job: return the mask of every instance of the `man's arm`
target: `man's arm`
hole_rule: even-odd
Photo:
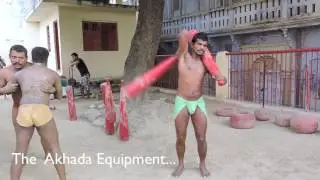
[[[61,79],[57,73],[56,75],[56,79],[55,84],[54,86],[56,90],[54,94],[55,99],[61,100],[62,98],[62,92]]]
[[[5,82],[5,78],[3,70],[4,71],[2,68],[0,71],[0,88],[4,87],[6,83]]]
[[[71,61],[70,66],[72,66],[76,65],[81,61],[78,60],[74,60],[76,61]]]
[[[212,55],[208,48],[205,49],[205,54],[203,58],[203,62],[206,68],[208,74],[209,73],[212,77],[212,78],[216,79],[219,85],[225,85],[227,81],[226,77],[222,75],[222,74],[218,66],[215,61],[215,59]]]
[[[0,95],[1,95],[5,94],[3,92],[3,88],[5,85],[6,84],[4,79],[1,75],[1,71],[0,74]]]
[[[189,35],[189,32],[185,30],[184,30],[179,34],[178,38],[179,46],[177,51],[176,54],[179,59],[185,55],[187,53],[188,49],[189,37],[188,39]]]
[[[0,95],[6,94],[10,94],[14,92],[15,92],[18,87],[18,84],[14,82],[7,82],[5,78],[5,72],[2,68],[0,71]]]

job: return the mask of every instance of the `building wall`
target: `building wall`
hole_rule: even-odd
[[[319,39],[320,35],[320,27],[318,26],[314,27],[304,28],[302,30],[302,41],[301,43],[303,47],[308,48],[320,47],[320,43]]]
[[[21,28],[17,30],[20,33],[18,33],[22,40],[22,44],[28,49],[29,53],[29,61],[31,61],[31,50],[36,46],[41,46],[49,49],[48,45],[47,36],[47,26],[49,26],[50,32],[50,49],[48,61],[48,68],[49,68],[56,71],[56,63],[55,48],[54,43],[53,26],[53,22],[57,20],[58,20],[58,6],[52,4],[49,9],[48,7],[43,14],[36,15],[34,16],[39,16],[39,21],[25,21],[24,16],[20,17],[21,24]],[[59,70],[58,73],[60,73]]]
[[[230,51],[232,50],[228,49],[228,46],[232,46],[232,42],[230,36],[223,36],[225,37],[220,37],[210,38],[210,42],[211,50],[215,53],[219,52],[220,51]]]
[[[173,11],[173,7],[174,1],[178,1],[176,0],[165,0],[164,15],[164,19],[169,19],[172,17],[178,17],[181,15],[186,15],[199,12],[204,12],[209,11],[210,8],[214,7],[215,2],[214,4],[213,0],[200,0],[202,1],[196,0],[180,0],[181,4],[180,5],[180,9],[176,11]]]
[[[28,56],[31,57],[30,53],[31,49],[34,45],[38,45],[39,41],[39,32],[38,28],[39,24],[37,23],[27,23],[22,20],[20,3],[14,0],[12,1],[0,1],[0,17],[1,15],[0,21],[5,27],[1,29],[0,44],[0,55],[5,61],[7,65],[10,65],[9,54],[9,50],[12,45],[19,44],[23,45],[27,48],[29,52]],[[31,60],[29,57],[29,61]]]
[[[47,15],[39,24],[39,28],[40,38],[39,36],[40,46],[42,46],[47,48],[51,51],[50,52],[48,60],[48,68],[52,69],[56,71],[60,74],[61,72],[56,70],[56,50],[54,44],[54,43],[53,22],[59,20],[58,7],[54,7],[50,13],[49,11]],[[49,26],[50,42],[50,48],[48,47],[47,34],[47,26]]]
[[[199,11],[199,7],[200,3],[199,4],[198,0],[182,0],[182,14],[188,14],[195,13]]]
[[[22,43],[28,50],[29,54],[29,60],[31,63],[31,51],[33,47],[41,45],[40,44],[40,23],[36,22],[23,22],[22,25],[21,35],[23,40]]]
[[[248,35],[240,35],[236,36],[237,41],[239,41],[241,45],[241,46],[250,45],[255,45],[257,46],[257,50],[263,50],[263,46],[259,48],[259,45],[274,44],[282,45],[286,45],[287,43],[284,37],[283,36],[281,31],[276,31],[278,32],[274,32],[256,33]]]
[[[1,43],[0,57],[1,56],[6,60],[7,66],[8,64],[9,66],[10,62],[8,55],[10,47],[13,45],[19,44],[25,46],[25,47],[28,51],[28,61],[31,62],[31,51],[33,47],[38,46],[40,45],[39,36],[39,23],[36,23],[22,22],[21,26],[18,28],[11,29],[16,32],[17,36],[12,38],[8,37],[4,40]]]
[[[306,100],[308,83],[311,83],[312,93],[313,99],[319,90],[320,78],[320,53],[316,51],[314,52],[274,53],[265,54],[237,55],[230,56],[230,79],[228,79],[234,92],[230,93],[233,98],[252,101],[261,103],[261,91],[260,90],[263,86],[263,61],[258,59],[264,59],[268,62],[272,62],[271,68],[267,69],[265,89],[266,103],[278,104],[290,106],[303,106]],[[207,29],[202,26],[198,26],[204,18],[200,16],[196,13],[190,18],[181,20],[181,22],[172,22],[179,18],[172,19],[171,27],[178,28],[194,23],[200,31],[211,32],[215,37],[210,37],[211,50],[216,53],[222,51],[230,49],[230,44],[233,52],[247,51],[271,51],[284,50],[292,48],[320,48],[320,43],[318,39],[320,35],[320,26],[313,22],[319,11],[319,6],[317,1],[295,1],[291,4],[283,0],[278,7],[281,11],[279,19],[275,18],[276,21],[285,19],[292,20],[293,26],[287,26],[287,22],[280,25],[274,24],[278,28],[271,29],[258,28],[266,20],[260,21],[262,23],[242,24],[243,29],[236,30],[239,25],[229,27],[227,29],[240,34],[229,34],[225,31],[215,33],[215,28],[209,26],[210,22],[207,22]],[[165,10],[167,20],[173,16],[177,17],[182,16],[196,12],[209,15],[209,21],[216,21],[206,8],[218,8],[220,1],[208,0],[202,0],[197,4],[191,0],[189,2],[182,0],[182,7],[174,13],[175,15],[170,14],[170,10]],[[238,16],[244,18],[255,14],[251,12],[247,12],[249,8],[242,6],[242,14],[235,15],[233,10],[226,18],[230,18],[230,24],[234,23],[232,17]],[[261,12],[269,12],[269,22],[265,24],[267,28],[268,24],[272,22],[270,18],[271,11],[270,6],[272,1],[269,1],[269,10],[266,10],[265,0]],[[249,33],[244,27],[248,25],[252,27],[257,27],[256,33]],[[174,33],[166,36],[164,32],[163,40],[165,40],[173,37]],[[222,67],[226,67],[225,61],[221,61]],[[309,80],[306,80],[306,72],[309,72]],[[311,104],[318,102],[318,100],[312,100]],[[301,15],[297,15],[298,11],[299,6]],[[165,8],[172,8],[168,4]],[[308,12],[304,14],[304,7]],[[291,10],[293,10],[293,14],[289,15]],[[171,29],[166,27],[165,31]],[[266,13],[264,13],[264,18],[266,18]],[[191,18],[192,23],[188,23]],[[308,16],[312,17],[309,21]],[[251,0],[250,3],[255,3]],[[197,11],[198,7],[201,10]],[[282,28],[288,28],[287,30]]]
[[[83,58],[86,63],[93,78],[98,77],[103,77],[107,76],[118,77],[123,75],[124,65],[127,56],[130,48],[132,38],[135,32],[136,14],[134,11],[130,12],[121,12],[115,9],[111,12],[105,11],[94,11],[94,7],[90,8],[85,8],[59,7],[59,14],[61,50],[61,57],[63,74],[68,75],[68,65],[71,59],[71,52],[77,52],[81,58]],[[116,22],[118,23],[118,37],[119,51],[83,51],[83,46],[82,23],[83,20],[87,21]],[[76,70],[74,74],[75,78],[79,78],[80,74]]]

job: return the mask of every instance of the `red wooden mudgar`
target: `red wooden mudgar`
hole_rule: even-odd
[[[103,101],[105,108],[105,132],[108,134],[114,134],[115,130],[114,124],[116,120],[116,114],[114,108],[113,95],[111,85],[108,79],[106,82],[101,85],[102,95]]]
[[[134,98],[140,94],[149,86],[156,81],[165,73],[175,64],[177,59],[174,55],[164,60],[156,66],[152,68],[143,74],[139,76],[129,83],[122,87],[123,91],[128,98]]]
[[[67,89],[66,93],[67,95],[68,104],[69,120],[73,121],[77,120],[76,109],[75,103],[74,101],[73,88],[72,86],[68,86]]]
[[[119,127],[119,134],[120,140],[125,141],[127,141],[129,139],[129,135],[128,120],[126,108],[126,96],[122,84],[123,86],[123,79],[121,82],[120,99],[120,113],[121,117]]]

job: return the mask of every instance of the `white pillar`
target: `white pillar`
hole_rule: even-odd
[[[220,51],[222,52],[218,52],[216,56],[216,63],[220,70],[220,71],[224,77],[225,76],[227,80],[227,84],[223,86],[219,86],[217,82],[216,84],[216,98],[219,99],[224,99],[228,98],[229,94],[230,77],[229,72],[229,66],[230,56],[227,55],[228,52],[226,51]]]
[[[280,4],[281,8],[281,18],[283,19],[287,19],[288,13],[288,1],[286,0],[280,0],[281,6]]]

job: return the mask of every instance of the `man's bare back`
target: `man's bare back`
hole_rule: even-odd
[[[203,81],[206,70],[200,58],[194,58],[188,53],[187,53],[179,59],[178,70],[179,74],[178,83],[178,95],[186,99],[191,100],[195,100],[201,97],[203,92]]]
[[[56,82],[59,78],[59,75],[54,71],[42,65],[35,64],[32,66],[27,67],[20,71],[15,74],[15,77],[20,87],[22,93],[22,97],[20,101],[20,104],[44,104],[49,105],[49,99],[50,101],[49,95],[48,93],[44,93],[41,89],[41,85],[46,84],[54,86]],[[41,74],[41,76],[38,75]]]

